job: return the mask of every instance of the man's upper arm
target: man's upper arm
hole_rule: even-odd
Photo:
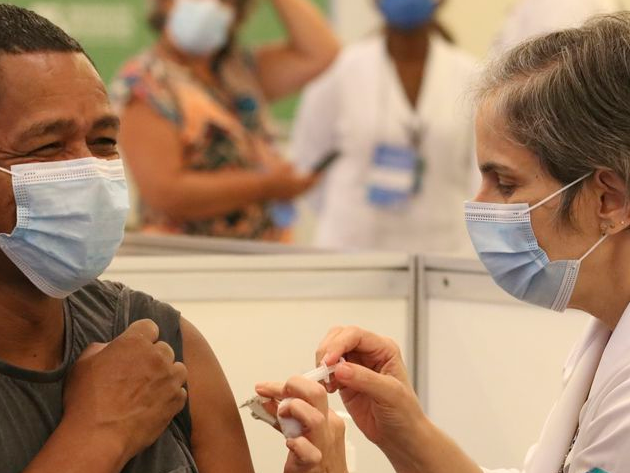
[[[183,342],[184,361],[189,373],[188,381],[189,399],[192,421],[192,452],[200,473],[221,472],[250,473],[254,471],[241,419],[231,390],[219,363],[208,343],[194,326],[182,317],[180,323]]]

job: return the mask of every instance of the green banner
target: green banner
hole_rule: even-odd
[[[46,17],[62,28],[81,43],[94,61],[104,81],[108,84],[125,60],[147,47],[155,39],[147,24],[146,17],[147,12],[146,7],[148,0],[14,0],[9,3],[31,9]],[[260,0],[255,11],[245,27],[242,36],[244,43],[253,46],[268,41],[278,40],[284,37],[284,33],[271,2]],[[290,120],[295,106],[295,99],[288,99],[275,105],[274,112],[279,120]],[[329,0],[311,0],[325,11]]]

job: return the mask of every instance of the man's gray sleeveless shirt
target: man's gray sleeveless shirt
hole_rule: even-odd
[[[124,331],[128,325],[136,320],[148,318],[156,322],[160,329],[160,339],[170,344],[175,352],[177,361],[182,361],[182,339],[179,324],[179,313],[169,306],[154,300],[148,295],[133,291],[119,284],[96,281],[73,294],[64,301],[65,317],[65,338],[63,364],[55,371],[37,372],[23,369],[0,362],[0,473],[17,473],[22,471],[35,456],[58,425],[62,417],[62,400],[64,381],[70,369],[87,345],[93,342],[109,342]],[[190,437],[191,425],[188,404],[185,409],[174,419],[156,443],[130,461],[122,470],[126,473],[197,473],[190,451]]]

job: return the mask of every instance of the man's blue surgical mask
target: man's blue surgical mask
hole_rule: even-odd
[[[218,0],[176,0],[168,19],[166,27],[175,46],[183,52],[197,56],[207,56],[217,51],[227,44],[230,28],[234,20],[234,10]]]
[[[395,28],[407,31],[415,28],[430,21],[438,4],[436,0],[379,0],[379,7],[387,23]]]
[[[525,203],[509,204],[465,202],[465,217],[472,242],[480,259],[496,283],[507,292],[519,300],[560,312],[566,309],[574,290],[581,262],[603,242],[607,236],[603,236],[587,253],[577,260],[560,260],[551,262],[543,249],[539,246],[531,224],[530,213],[591,175],[590,173],[561,189],[532,207]]]
[[[13,165],[10,171],[0,168],[4,172],[11,174],[17,213],[16,227],[11,234],[0,234],[0,248],[15,265],[44,293],[55,298],[63,298],[95,279],[101,274],[111,262],[122,241],[129,202],[122,160],[105,160],[91,157],[64,161],[42,162]]]

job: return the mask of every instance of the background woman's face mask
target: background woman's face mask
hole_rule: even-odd
[[[177,48],[186,53],[198,56],[207,56],[217,51],[227,44],[231,27],[235,16],[233,9],[225,5],[218,0],[176,0],[168,18],[166,27],[171,39]]]
[[[64,298],[98,277],[111,262],[122,241],[129,204],[122,160],[105,160],[91,157],[66,161],[38,162],[11,166],[12,180],[17,212],[17,225],[11,234],[0,234],[0,249],[29,279],[40,290],[51,297]]]
[[[543,249],[539,246],[531,224],[531,212],[591,175],[589,173],[531,207],[527,203],[509,204],[465,202],[465,217],[470,237],[480,259],[496,283],[507,292],[519,300],[561,312],[565,310],[573,293],[577,279],[581,262],[605,240],[606,236],[602,237],[587,253],[577,260],[560,260],[551,262]]]
[[[396,28],[403,30],[411,30],[430,21],[434,13],[437,6],[437,0],[379,0],[379,8],[388,24]]]

